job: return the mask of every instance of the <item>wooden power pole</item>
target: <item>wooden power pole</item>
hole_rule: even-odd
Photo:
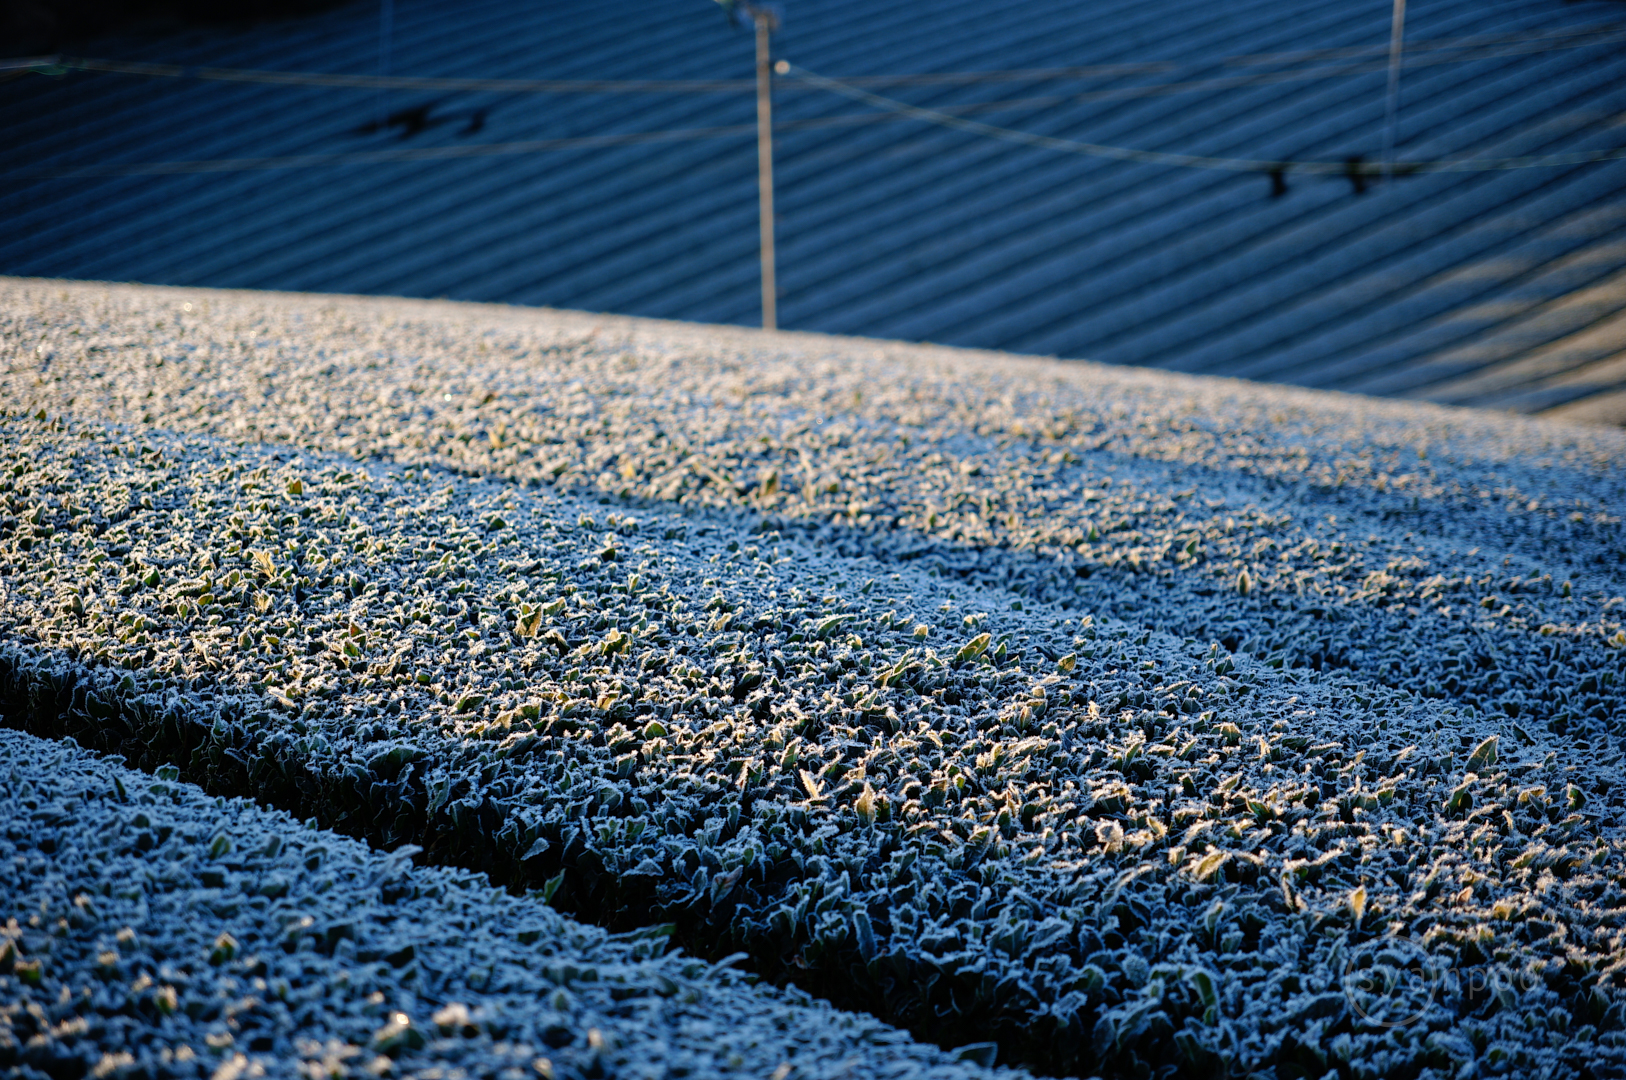
[[[1406,9],[1406,0],[1393,0],[1391,23],[1382,161],[1385,179],[1392,182],[1394,178],[1394,151],[1397,133],[1400,83]]]
[[[747,10],[755,23],[756,47],[759,214],[762,328],[770,331],[777,330],[777,316],[771,92],[770,33],[779,27],[773,11],[751,5]]]

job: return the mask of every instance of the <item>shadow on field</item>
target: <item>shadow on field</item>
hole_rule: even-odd
[[[675,926],[671,941],[689,953],[715,962],[752,944],[730,928],[731,903],[698,914],[693,907],[661,904],[658,878],[606,873],[591,849],[554,844],[540,858],[522,859],[518,841],[489,797],[470,812],[433,814],[426,785],[410,763],[393,775],[318,771],[296,756],[279,754],[285,743],[274,737],[255,742],[228,718],[233,706],[189,704],[176,693],[164,700],[139,692],[130,673],[111,667],[90,669],[62,652],[40,658],[13,644],[0,644],[0,723],[49,740],[67,739],[151,774],[164,765],[179,769],[179,778],[217,797],[248,797],[386,851],[411,843],[424,849],[413,862],[477,871],[516,895],[543,888],[559,874],[564,882],[548,900],[553,908],[616,933],[667,920]],[[998,1042],[1008,1063],[1060,1075],[1064,1067],[1047,1045],[1023,1039],[1023,1025],[993,1010],[974,1012],[953,1009],[957,991],[975,1000],[975,987],[947,977],[928,980],[934,993],[909,1015],[897,1015],[872,982],[844,977],[847,967],[865,962],[850,943],[840,956],[815,968],[796,966],[790,958],[751,950],[744,968],[780,986],[792,984],[843,1009],[870,1013],[946,1050],[978,1042]],[[883,987],[907,985],[918,973],[900,969]]]

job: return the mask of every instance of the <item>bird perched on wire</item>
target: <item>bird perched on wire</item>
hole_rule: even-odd
[[[431,102],[397,110],[387,115],[382,121],[373,120],[350,130],[353,135],[366,135],[399,128],[401,140],[407,139],[417,135],[428,129],[450,123],[463,113],[437,113],[441,103]],[[477,134],[484,129],[491,106],[471,110],[467,115],[466,125],[458,132],[463,135]]]
[[[381,121],[374,120],[352,129],[352,134],[363,135],[400,127],[402,139],[410,138],[431,127],[444,123],[446,118],[430,116],[440,103],[430,102],[400,109],[391,113]]]
[[[1354,195],[1363,195],[1367,189],[1367,169],[1363,155],[1352,155],[1345,159],[1344,175],[1351,182]]]

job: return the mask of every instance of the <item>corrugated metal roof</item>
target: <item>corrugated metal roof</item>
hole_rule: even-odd
[[[1344,177],[1288,175],[1289,192],[1273,198],[1268,177],[1134,164],[1026,147],[894,117],[786,78],[776,90],[780,322],[786,327],[1040,353],[1626,422],[1626,161],[1501,171],[1408,176],[1358,196]],[[758,319],[753,101],[749,92],[566,95],[261,85],[79,72],[0,83],[6,126],[0,177],[0,270],[9,274],[475,299],[752,325]],[[831,77],[1124,65],[1113,74],[868,86],[884,95],[1023,131],[1146,149],[1244,158],[1336,161],[1381,153],[1389,2],[1131,0],[1016,8],[950,0],[926,7],[833,1],[786,7],[775,53]],[[1398,145],[1401,160],[1535,156],[1626,147],[1626,12],[1611,2],[1440,0],[1411,7]],[[399,0],[391,49],[394,73],[483,78],[749,80],[753,44],[702,1],[599,5]],[[378,9],[358,3],[315,17],[244,31],[205,30],[97,42],[98,54],[121,60],[296,71],[377,72]],[[20,170],[479,145],[713,127],[739,127],[724,137],[495,156],[174,175],[29,179]],[[382,113],[429,105],[425,129],[358,132]]]

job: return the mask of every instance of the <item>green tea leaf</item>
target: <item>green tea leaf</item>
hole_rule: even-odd
[[[1492,735],[1477,745],[1469,757],[1465,766],[1466,771],[1476,773],[1483,771],[1486,766],[1492,765],[1497,761],[1498,741],[1498,736]]]
[[[978,635],[966,643],[956,652],[955,659],[958,663],[973,660],[983,654],[987,649],[992,638],[990,633],[985,632]]]

